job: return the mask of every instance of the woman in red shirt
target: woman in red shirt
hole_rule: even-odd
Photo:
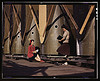
[[[28,48],[28,52],[27,56],[28,56],[30,61],[36,60],[37,61],[44,62],[44,61],[40,59],[39,55],[37,54],[38,50],[35,50],[34,41],[35,40],[30,40],[30,43]]]

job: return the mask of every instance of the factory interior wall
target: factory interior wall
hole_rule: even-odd
[[[66,24],[65,18],[63,17],[59,18],[52,26],[48,32],[47,30],[47,36],[45,41],[43,45],[40,42],[39,33],[36,26],[33,25],[35,25],[34,19],[31,13],[30,9],[28,5],[26,5],[26,11],[25,9],[26,18],[25,16],[26,22],[25,20],[26,24],[25,25],[26,31],[23,31],[26,33],[27,32],[34,26],[34,28],[28,33],[29,34],[25,36],[25,42],[24,47],[21,43],[21,32],[17,35],[13,41],[12,47],[11,50],[12,54],[27,54],[28,50],[29,42],[30,39],[34,39],[35,41],[35,46],[41,47],[40,48],[40,54],[53,54],[57,55],[58,53],[56,51],[57,49],[60,45],[57,39],[58,34],[59,35],[62,35],[63,33],[62,28],[61,30],[61,25],[64,24]],[[95,53],[95,28],[92,23],[94,22],[94,18],[91,22],[89,22],[87,26],[89,27],[89,29],[85,37],[81,42],[80,46],[81,54],[84,55],[89,55],[87,54],[94,55]],[[78,49],[76,47],[76,42],[75,44],[76,40],[75,29],[70,20],[69,21],[70,23],[73,36],[72,42],[75,43],[71,45],[71,44],[70,42],[71,50],[72,55],[76,55],[76,51],[74,50]],[[49,24],[54,22],[53,21],[58,17],[58,16],[62,14],[62,13],[58,5],[57,4],[53,10],[53,13],[50,20]],[[19,30],[21,30],[21,23],[19,19],[18,21],[19,27],[17,27],[16,21],[17,20],[13,19],[14,24],[13,29],[14,29],[13,36],[17,33],[18,33]],[[9,31],[8,32],[9,28],[9,23],[6,16],[4,17],[5,19],[5,25],[4,29],[5,29],[4,31],[8,33],[4,33],[4,37],[5,39],[8,35]],[[6,53],[10,53],[9,46],[10,46],[9,44],[9,40],[11,39],[7,39],[5,43],[3,52]],[[32,5],[35,11],[37,16],[39,16],[39,6],[37,5]],[[21,17],[21,5],[15,5],[16,8],[18,12],[20,19]],[[70,10],[72,14],[74,14],[73,11],[73,7],[72,5],[68,5],[68,9]],[[45,19],[48,19],[49,13],[50,13],[51,5],[46,7],[49,9],[47,13],[47,18]],[[7,6],[5,3],[5,10],[7,10],[8,14],[7,12],[9,19],[10,17],[10,12],[7,9],[8,4]],[[13,18],[15,18],[14,13],[13,14]]]

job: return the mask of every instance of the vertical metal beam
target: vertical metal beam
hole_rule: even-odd
[[[24,37],[25,30],[26,22],[26,8],[25,4],[22,4],[21,7],[21,35],[23,39]]]
[[[43,36],[44,31],[45,29],[47,17],[47,5],[39,5],[39,28],[40,38],[40,42],[43,43],[45,36],[46,35]]]
[[[13,13],[12,4],[10,7],[10,41],[12,37],[13,25]]]
[[[78,39],[76,37],[76,43],[77,55],[80,55],[80,47]]]
[[[33,17],[38,30],[39,32],[39,29],[36,19],[35,15],[32,9],[32,6],[30,4],[29,7],[31,10],[32,15]]]
[[[78,30],[78,26],[75,21],[68,9],[69,8],[65,7],[65,5],[62,5],[64,8],[67,14],[72,22],[76,29],[77,30]]]
[[[90,9],[85,20],[79,33],[82,34],[87,23],[92,12],[94,8],[94,6],[93,4],[90,8]]]
[[[45,28],[43,32],[43,37],[45,33],[45,31],[46,29],[51,16],[54,6],[55,5],[52,5],[49,16],[46,24]]]
[[[16,6],[12,5],[15,17],[15,18],[17,25],[18,29],[19,27],[18,18],[17,20],[18,17],[14,7]],[[21,38],[22,40],[22,35]],[[20,30],[18,31],[20,32]],[[20,22],[21,22],[21,21],[20,20]],[[20,34],[21,34],[22,33],[20,33]]]
[[[13,27],[14,29],[13,24],[14,26],[13,21],[13,10],[12,5],[11,3],[10,10],[10,41],[8,42],[10,42],[9,46],[10,54],[12,54],[11,51],[12,41],[12,37]]]

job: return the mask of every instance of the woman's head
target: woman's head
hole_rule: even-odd
[[[29,45],[34,45],[34,40],[33,39],[31,40],[30,41]]]
[[[61,27],[63,30],[64,31],[69,30],[69,28],[63,24]]]

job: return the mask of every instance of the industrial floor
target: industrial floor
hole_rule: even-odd
[[[30,78],[28,79],[33,78],[59,78],[57,79],[62,78],[66,78],[64,79],[68,78],[72,79],[73,78],[95,78],[95,69],[88,68],[84,67],[81,67],[73,65],[67,64],[69,65],[58,65],[50,63],[44,62],[45,63],[41,62],[29,62],[28,60],[22,59],[17,60],[13,59],[8,59],[4,57],[3,56],[2,63],[2,75],[4,79],[11,78]]]

